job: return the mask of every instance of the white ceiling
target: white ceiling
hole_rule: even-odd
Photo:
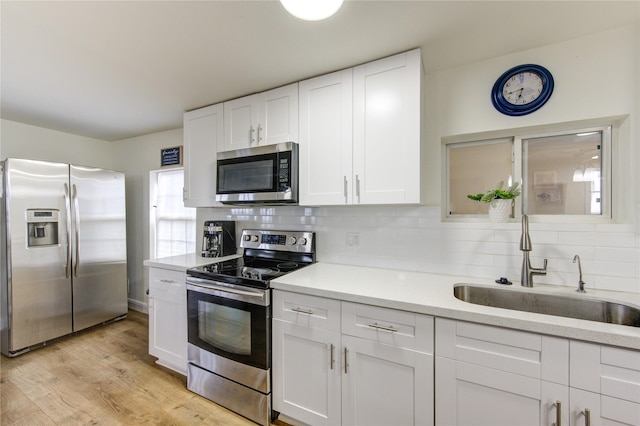
[[[1,0],[0,5],[1,23],[1,116],[5,119],[110,141],[181,127],[183,112],[365,62],[416,47],[422,47],[426,72],[520,51],[623,25],[639,19],[640,2],[636,1],[378,1],[348,0],[335,16],[323,22],[303,22],[287,14],[277,0],[246,1],[13,1]]]

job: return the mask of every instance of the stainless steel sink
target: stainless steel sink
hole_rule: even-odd
[[[454,287],[454,296],[463,301],[479,305],[565,317],[615,324],[640,327],[640,309],[635,308],[624,304],[591,299],[585,296],[575,297],[560,294],[556,295],[517,291],[500,288],[475,286],[473,285],[461,284]]]

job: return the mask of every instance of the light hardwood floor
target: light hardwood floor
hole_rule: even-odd
[[[5,425],[127,425],[149,424],[158,425],[213,425],[250,426],[255,424],[187,390],[185,377],[155,364],[155,358],[148,354],[148,316],[140,312],[130,311],[126,319],[65,338],[50,345],[14,358],[2,356],[0,366],[0,424]]]

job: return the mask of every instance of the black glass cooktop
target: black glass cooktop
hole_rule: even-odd
[[[187,275],[199,278],[233,284],[264,288],[269,288],[269,281],[285,274],[299,269],[309,264],[309,262],[293,259],[268,259],[250,256],[243,257],[197,267],[187,270]]]

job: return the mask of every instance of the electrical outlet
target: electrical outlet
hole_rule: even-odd
[[[360,240],[360,236],[358,232],[347,232],[346,235],[346,241],[347,247],[358,247],[359,245]]]

